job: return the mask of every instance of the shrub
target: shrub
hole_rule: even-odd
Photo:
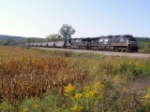
[[[0,105],[0,112],[17,112],[17,111],[15,107],[9,103],[5,101],[3,101]]]
[[[150,42],[147,42],[144,46],[144,52],[150,52]]]

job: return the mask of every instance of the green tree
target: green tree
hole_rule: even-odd
[[[32,42],[31,38],[27,38],[26,42],[28,43]]]
[[[61,36],[57,34],[51,34],[45,37],[47,38],[45,40],[46,42],[59,40],[61,39]]]
[[[76,29],[72,28],[72,26],[67,24],[63,24],[63,26],[61,27],[59,32],[63,39],[64,38],[71,38],[71,34],[72,36],[75,32],[75,30]]]
[[[147,42],[144,46],[144,52],[150,52],[150,42]]]
[[[8,45],[8,43],[6,41],[1,44],[3,45]]]
[[[27,38],[26,42],[28,43],[33,42],[38,42],[40,41],[36,38]]]

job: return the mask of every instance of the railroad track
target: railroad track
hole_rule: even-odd
[[[49,50],[63,51],[71,52],[78,53],[88,53],[99,54],[107,56],[121,56],[135,58],[150,58],[150,54],[146,53],[135,53],[121,52],[107,51],[101,51],[87,50],[74,49],[70,49],[58,48],[50,48],[36,47],[31,47],[33,48],[46,50],[51,49]]]

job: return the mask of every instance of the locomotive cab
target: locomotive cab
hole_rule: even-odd
[[[129,51],[134,52],[138,52],[138,46],[135,38],[127,38],[126,42],[128,46]]]

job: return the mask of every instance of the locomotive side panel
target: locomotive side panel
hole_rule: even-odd
[[[79,49],[80,48],[83,46],[82,38],[75,38],[70,40],[71,48]]]

